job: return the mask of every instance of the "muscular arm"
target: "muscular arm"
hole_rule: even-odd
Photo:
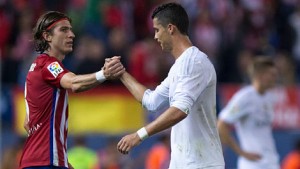
[[[145,128],[149,136],[153,135],[170,127],[176,124],[182,120],[188,115],[180,110],[174,107],[170,107],[155,120],[146,126]],[[121,153],[126,154],[135,146],[139,144],[142,140],[141,139],[138,135],[136,131],[135,133],[130,134],[123,137],[119,142],[117,146],[118,149]]]
[[[123,73],[120,79],[122,83],[123,83],[136,99],[140,102],[142,102],[142,100],[144,93],[145,92],[147,88],[138,82],[137,82],[135,78],[130,75],[130,74],[126,72],[124,73]]]
[[[61,86],[66,89],[72,89],[72,91],[76,93],[79,92],[85,91],[94,87],[101,83],[97,81],[95,73],[83,75],[75,75],[75,74],[71,72],[67,72],[62,78],[60,82]]]
[[[153,135],[159,132],[169,128],[176,124],[182,120],[187,117],[187,114],[175,107],[170,107],[163,113],[160,116],[150,123],[145,127],[147,131],[149,136]]]

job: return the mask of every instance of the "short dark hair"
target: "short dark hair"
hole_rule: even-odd
[[[71,19],[63,13],[55,11],[49,11],[41,16],[38,20],[35,27],[34,27],[33,31],[35,50],[38,52],[42,53],[50,47],[47,41],[42,37],[43,32],[47,32],[52,33],[55,26],[53,27],[51,27],[54,22],[55,24],[55,22],[65,18],[65,19],[69,20],[70,23],[71,21]]]
[[[275,64],[273,60],[265,56],[257,56],[253,61],[251,65],[250,65],[248,70],[250,77],[253,77],[261,73],[262,73],[269,68],[275,67]]]
[[[187,35],[188,33],[189,20],[188,15],[184,8],[179,4],[175,3],[166,3],[168,4],[163,4],[154,9],[153,13],[152,14],[152,19],[157,18],[160,23],[161,24],[165,27],[170,23],[176,26],[181,33]]]

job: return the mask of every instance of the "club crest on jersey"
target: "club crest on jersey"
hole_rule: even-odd
[[[47,67],[50,72],[55,78],[62,72],[63,72],[63,68],[60,66],[58,62],[54,62],[52,63]]]

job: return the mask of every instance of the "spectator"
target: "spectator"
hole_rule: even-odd
[[[98,160],[96,152],[91,149],[86,145],[85,138],[82,136],[75,136],[74,141],[75,142],[73,147],[68,150],[68,155],[69,161],[75,169],[96,169],[98,162]]]
[[[280,169],[299,169],[300,167],[300,140],[299,138],[296,142],[294,150],[287,154],[284,158],[282,162],[282,166],[281,166],[282,168]]]
[[[153,145],[150,149],[147,155],[145,163],[145,169],[167,169],[169,165],[170,159],[170,150],[171,152],[170,145],[170,141],[169,134],[164,133],[159,136],[159,138],[158,142]]]

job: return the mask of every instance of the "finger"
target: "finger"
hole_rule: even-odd
[[[124,147],[121,151],[122,154],[126,154],[125,148]]]
[[[118,147],[122,152],[124,148],[126,146],[126,142],[124,140],[124,138],[123,138],[118,146]]]
[[[117,148],[120,149],[122,144],[123,144],[123,138],[122,138],[117,145]]]
[[[118,77],[122,75],[125,71],[125,68],[124,68],[120,70],[114,74],[113,75],[114,77]]]
[[[105,64],[106,68],[111,68],[112,69],[120,65],[122,65],[120,61],[118,60],[112,60],[110,61]]]
[[[117,69],[119,67],[123,67],[123,65],[119,62],[118,62],[114,64],[110,64],[109,67],[111,69]]]
[[[125,148],[123,146],[120,150],[120,151],[122,154],[126,154]]]
[[[126,154],[128,154],[131,149],[131,147],[129,145],[128,148],[127,146],[125,150]]]
[[[109,63],[112,64],[121,63],[120,59],[116,58],[112,59],[111,58]]]
[[[113,74],[115,74],[119,72],[124,69],[123,65],[119,65],[121,66],[115,66],[110,69],[110,72]]]
[[[120,59],[122,57],[120,56],[113,56],[112,59]]]
[[[120,67],[112,67],[107,70],[107,74],[108,73],[112,75],[114,75],[123,70],[125,68],[122,66],[118,66]]]
[[[117,57],[115,56],[111,58],[106,58],[105,61],[107,63],[113,61],[120,61],[121,57],[119,56]]]

